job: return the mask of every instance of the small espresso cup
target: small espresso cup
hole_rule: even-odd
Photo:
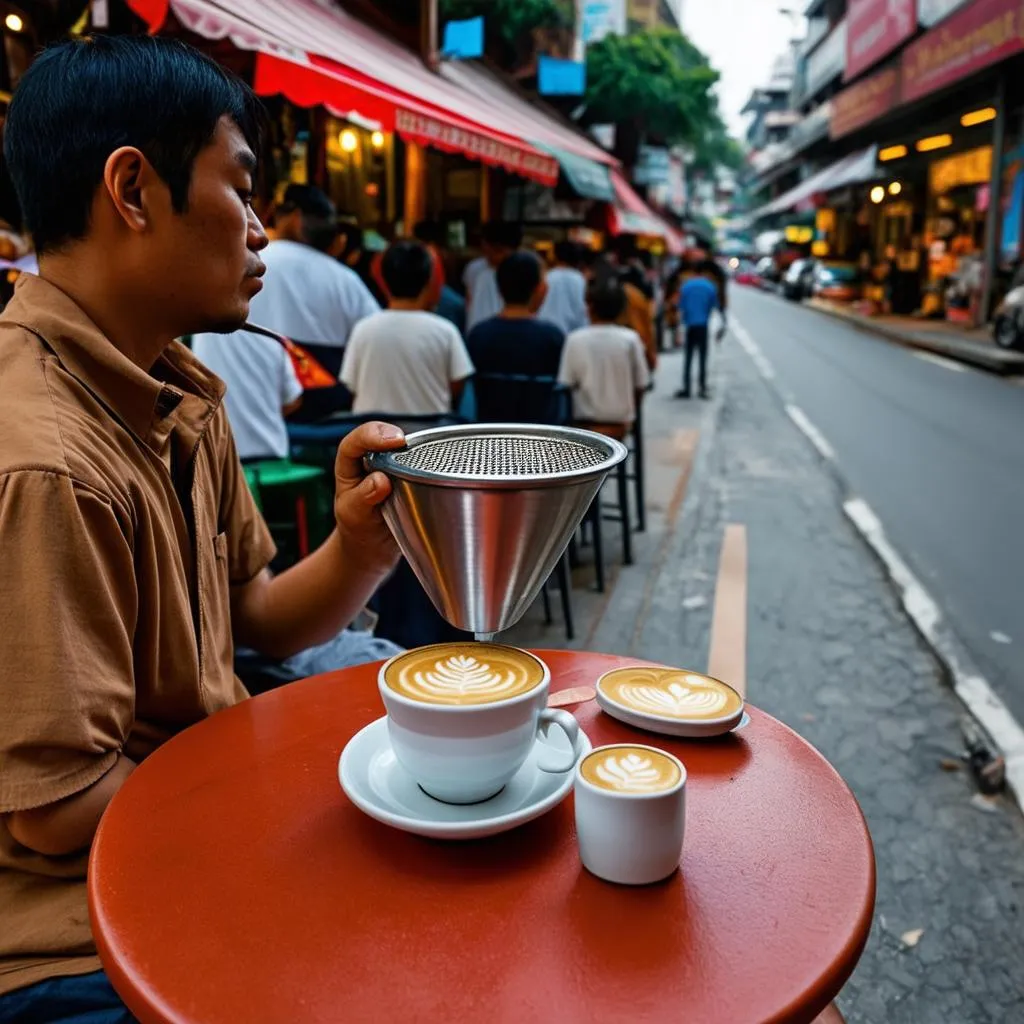
[[[521,768],[539,738],[538,768],[547,773],[567,773],[573,769],[583,748],[578,723],[568,712],[546,708],[551,676],[545,663],[527,651],[500,645],[468,642],[443,644],[411,650],[390,659],[378,672],[378,686],[386,710],[389,739],[398,763],[427,795],[444,802],[456,804],[476,803],[494,797]],[[545,742],[552,725],[562,729],[572,750]]]
[[[581,861],[590,872],[607,881],[631,885],[642,885],[659,881],[674,873],[680,862],[684,834],[686,769],[678,759],[662,750],[638,744],[618,744],[596,748],[577,764],[574,793],[577,834]]]

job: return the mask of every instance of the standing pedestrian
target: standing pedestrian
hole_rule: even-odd
[[[691,374],[693,357],[695,352],[699,360],[699,392],[702,399],[708,398],[706,371],[708,352],[708,337],[711,314],[718,306],[718,290],[713,282],[711,272],[705,263],[700,264],[697,274],[685,282],[681,290],[679,303],[681,316],[685,326],[685,351],[682,387],[674,396],[678,398],[689,398],[691,394]]]
[[[499,314],[504,306],[497,279],[497,268],[505,259],[519,248],[522,240],[522,231],[519,225],[505,222],[492,222],[483,225],[481,245],[482,256],[472,261],[466,266],[463,275],[466,297],[466,312],[465,329],[468,335],[476,325]]]
[[[547,294],[538,314],[538,318],[556,324],[566,335],[587,325],[588,315],[586,296],[586,281],[580,270],[580,247],[569,239],[557,242],[554,248],[556,265],[547,274]]]

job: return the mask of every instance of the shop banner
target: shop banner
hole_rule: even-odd
[[[844,80],[850,80],[872,67],[911,36],[916,28],[917,0],[849,0],[847,19],[848,23]]]
[[[910,102],[956,82],[969,75],[1024,50],[1024,0],[975,0],[906,48],[902,56],[903,102]]]
[[[832,101],[829,135],[833,139],[840,138],[880,118],[900,102],[900,73],[897,67],[889,67],[842,91]]]

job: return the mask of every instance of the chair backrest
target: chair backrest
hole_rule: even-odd
[[[551,376],[531,376],[523,374],[485,373],[473,377],[478,420],[482,422],[502,422],[564,424],[571,420],[571,399],[568,389]]]

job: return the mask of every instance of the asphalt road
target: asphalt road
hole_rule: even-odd
[[[746,287],[732,288],[730,313],[743,325],[773,365],[779,383],[830,444],[852,491],[871,505],[897,550],[930,592],[992,686],[1019,719],[1024,722],[1024,386],[897,346],[816,312]]]

